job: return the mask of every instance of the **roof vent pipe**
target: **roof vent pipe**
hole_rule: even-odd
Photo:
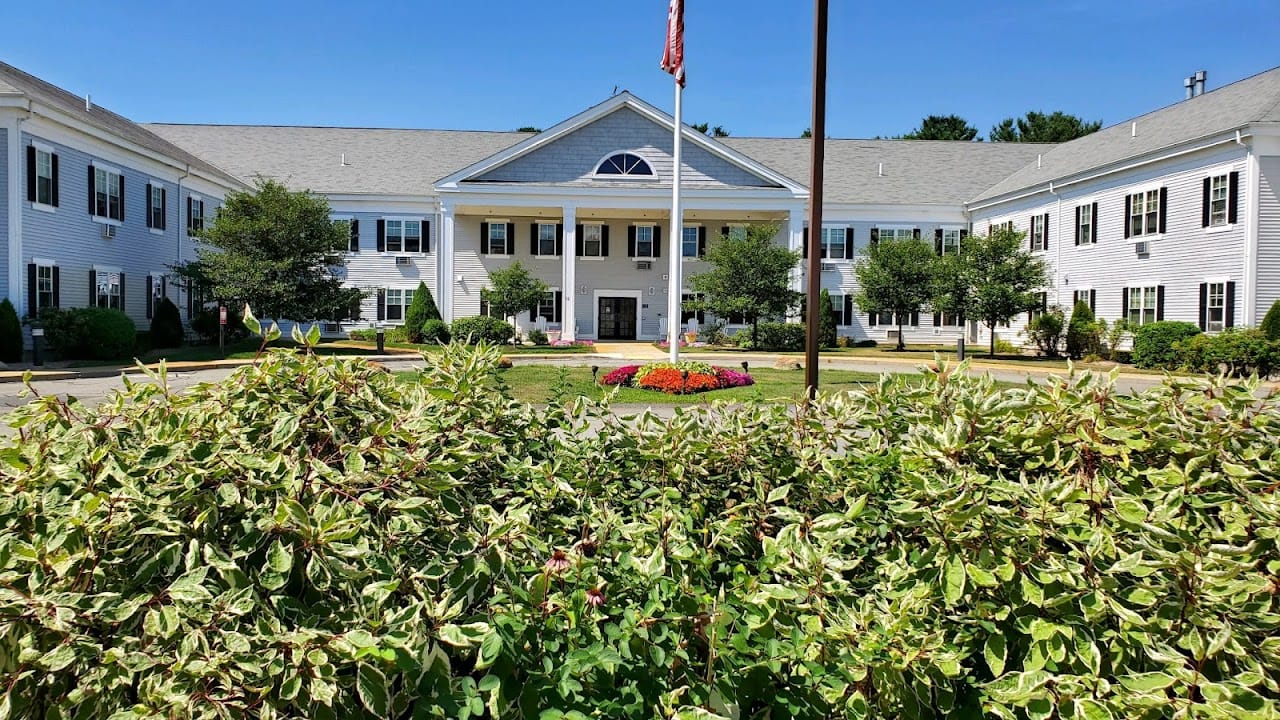
[[[1191,99],[1195,93],[1195,76],[1188,76],[1184,81],[1185,95],[1186,99]]]
[[[1037,157],[1037,169],[1040,169],[1042,166],[1042,154],[1038,154]]]
[[[92,111],[91,95],[86,94],[85,99],[85,108],[86,112]]]
[[[345,153],[341,153],[340,158],[340,166],[347,167],[348,163],[346,159]]]
[[[1207,77],[1207,72],[1204,70],[1199,70],[1194,74],[1196,89],[1196,95],[1199,96],[1204,94]]]
[[[1131,125],[1131,137],[1136,138],[1137,134],[1137,125],[1135,120]]]
[[[881,163],[878,163],[878,176],[883,177],[884,175],[883,164],[884,166],[883,162],[879,162]]]

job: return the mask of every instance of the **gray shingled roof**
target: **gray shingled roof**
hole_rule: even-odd
[[[958,205],[1033,160],[1037,153],[1047,152],[1054,145],[1009,143],[1004,144],[946,141],[828,139],[825,148],[824,177],[824,203]],[[807,187],[809,180],[809,139],[720,138],[725,144]]]
[[[434,195],[433,182],[529,137],[531,133],[503,132],[268,126],[148,124],[148,129],[246,179],[259,175],[280,181],[292,189],[334,194]],[[341,165],[344,153],[347,165]]]
[[[188,163],[211,177],[234,185],[239,180],[206,161],[173,144],[138,124],[95,104],[90,109],[86,109],[84,99],[0,61],[0,92],[7,94],[20,94],[33,102],[54,108],[92,126],[147,149],[183,163]]]
[[[1040,168],[1033,162],[972,198],[974,203],[1071,178],[1084,172],[1112,166],[1183,143],[1237,129],[1256,123],[1280,123],[1280,67],[1233,83],[1060,145],[1044,154]],[[1137,137],[1131,132],[1136,121]]]

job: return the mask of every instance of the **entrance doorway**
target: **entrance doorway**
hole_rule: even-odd
[[[620,297],[599,297],[598,302],[598,326],[597,337],[601,340],[637,340],[637,302],[636,298]]]

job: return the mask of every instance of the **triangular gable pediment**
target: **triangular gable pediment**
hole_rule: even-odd
[[[479,183],[554,185],[670,187],[674,162],[672,152],[674,123],[671,117],[626,92],[437,182],[437,188],[448,189]],[[690,188],[742,187],[779,189],[804,194],[805,188],[769,168],[686,126],[682,146],[682,186]],[[643,159],[654,171],[651,177],[606,178],[595,174],[601,161],[617,152],[629,152]]]

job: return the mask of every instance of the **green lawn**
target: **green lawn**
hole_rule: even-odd
[[[660,392],[631,388],[618,388],[612,402],[619,404],[693,405],[719,399],[741,401],[793,401],[801,398],[804,390],[804,372],[768,369],[752,369],[751,374],[756,381],[756,385],[688,395],[668,395]],[[565,384],[564,397],[585,396],[598,399],[614,389],[595,385],[589,367],[561,367],[541,365],[526,365],[500,370],[500,375],[516,399],[533,403],[545,403],[552,399],[562,371]],[[855,388],[877,380],[877,375],[853,371],[821,370],[819,377],[819,387],[823,392]],[[601,367],[598,376],[603,377],[611,368]],[[405,371],[400,377],[412,378],[414,373]]]
[[[521,345],[523,346],[503,346],[502,350],[503,354],[527,354],[531,355],[548,354],[589,354],[595,351],[595,347],[579,345],[555,347],[549,346]],[[434,344],[417,344],[393,342],[386,341],[383,346],[387,348],[428,352],[438,351],[441,346]],[[355,340],[343,340],[343,344],[361,347],[365,353],[376,349],[376,343],[371,341]]]
[[[139,361],[149,364],[165,360],[169,362],[201,362],[225,359],[253,359],[257,354],[262,341],[253,339],[248,339],[226,344],[224,352],[216,345],[199,345],[149,351],[137,357]],[[322,342],[314,349],[317,355],[359,355],[367,353],[366,349]],[[119,365],[132,365],[132,362],[102,361],[78,361],[70,364],[69,367],[97,367]],[[272,343],[269,348],[292,348],[297,346],[291,341],[279,340]]]

